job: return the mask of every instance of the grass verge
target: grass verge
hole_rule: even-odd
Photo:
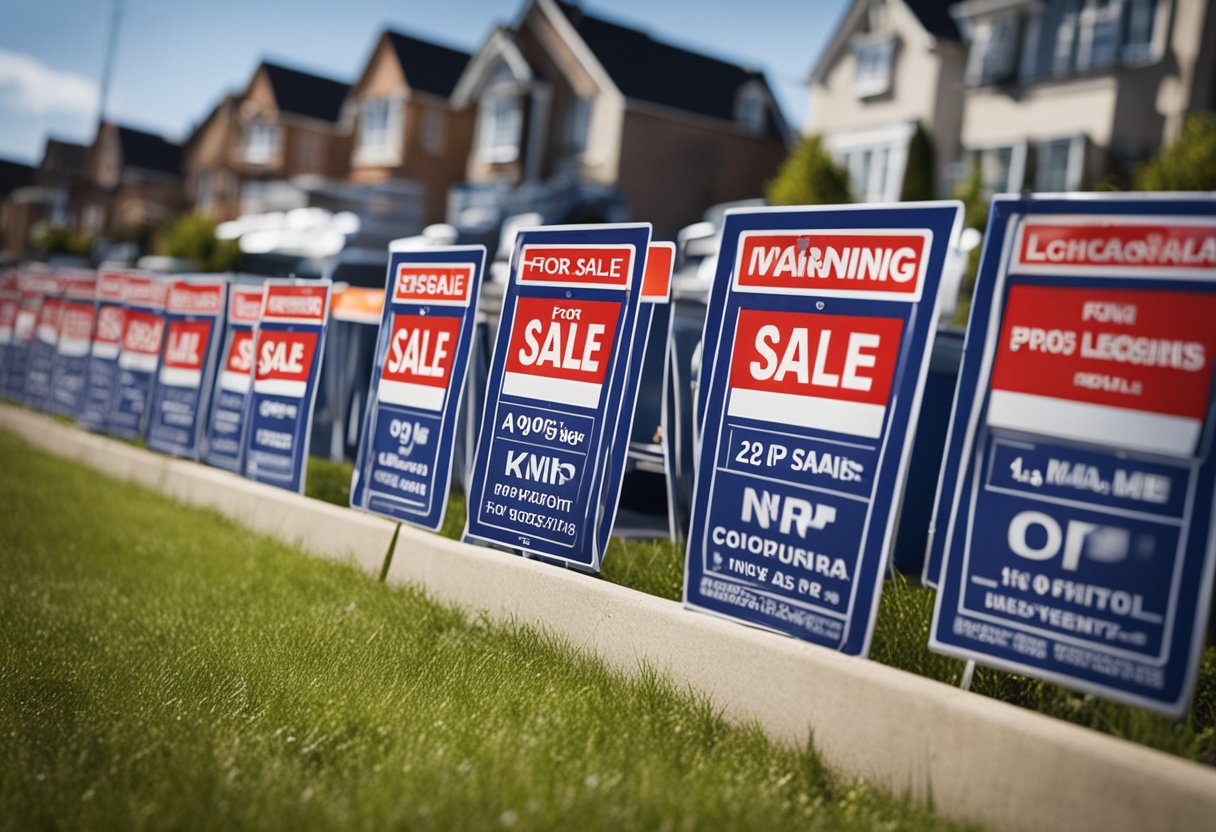
[[[971,691],[1216,767],[1216,646],[1205,647],[1191,712],[1184,720],[1175,720],[1140,709],[1077,693],[1046,682],[987,668],[977,667]],[[930,652],[927,647],[934,600],[933,592],[898,575],[886,582],[880,603],[871,655],[876,661],[953,685],[960,683],[964,662]],[[680,601],[683,575],[683,547],[669,542],[612,539],[603,560],[602,579],[660,597]],[[463,495],[453,491],[442,534],[458,540],[464,528],[466,507]],[[344,475],[330,474],[322,483],[344,478],[349,485],[350,463],[325,463],[331,470],[344,469]],[[326,500],[335,490],[322,484],[315,495]],[[310,463],[310,481],[317,468],[315,459]],[[311,480],[308,493],[314,494]],[[348,505],[348,497],[338,504]]]
[[[420,592],[381,585],[351,568],[310,558],[221,518],[42,454],[1,431],[0,558],[5,576],[0,614],[0,733],[0,828],[495,828],[664,829],[731,828],[934,829],[951,827],[923,810],[827,771],[811,748],[776,747],[754,726],[732,727],[705,701],[648,672],[628,678],[529,628],[493,625],[431,601]]]

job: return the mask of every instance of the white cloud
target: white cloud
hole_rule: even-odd
[[[70,72],[60,71],[47,66],[31,56],[0,49],[0,98],[11,110],[36,115],[58,114],[89,117],[95,115],[99,96],[97,84],[85,76]]]

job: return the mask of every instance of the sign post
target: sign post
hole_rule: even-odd
[[[248,421],[243,448],[243,473],[247,478],[303,493],[313,409],[329,312],[331,283],[326,280],[267,280],[265,285],[259,326],[256,333],[253,372]]]
[[[727,213],[711,309],[720,311],[707,319],[702,379],[708,387],[686,562],[684,600],[689,607],[768,628],[854,655],[867,654],[885,565],[890,549],[935,328],[939,281],[949,248],[960,230],[961,204],[945,202],[906,205],[744,210]]]
[[[77,279],[68,282],[65,289],[56,358],[51,381],[51,404],[53,412],[73,418],[80,410],[87,374],[96,313],[96,282]]]
[[[255,328],[260,318],[264,290],[262,285],[232,283],[229,288],[226,322],[218,372],[216,373],[207,424],[202,458],[207,464],[234,472],[240,472],[245,429],[248,422],[247,401],[252,382]]]
[[[152,398],[148,431],[148,448],[197,461],[199,454],[200,435],[211,389],[219,333],[222,328],[228,282],[223,278],[179,279],[172,280],[168,290],[164,344],[157,384]]]
[[[158,371],[165,322],[164,313],[168,282],[156,276],[132,274],[124,274],[123,279],[123,298],[125,306],[120,350],[117,359],[118,383],[106,421],[106,429],[112,435],[131,440],[140,438],[146,429],[148,406]]]
[[[1216,474],[1213,452],[1213,359],[1216,349],[1216,205],[1209,199],[1137,196],[1125,199],[1003,198],[994,199],[952,424],[932,552],[942,569],[929,646],[941,652],[1178,716],[1187,708],[1203,638],[1216,559],[1212,524]]]
[[[436,531],[442,527],[450,487],[453,449],[486,253],[484,246],[467,246],[392,253],[364,427],[352,478],[351,506]]]
[[[650,236],[649,223],[524,229],[517,235],[487,387],[487,398],[472,471],[466,537],[500,545],[593,572],[600,569],[602,526],[612,527],[616,506],[601,506],[600,469],[610,465],[620,475],[627,443],[615,441],[618,421],[622,418],[629,360],[634,344],[645,259]]]

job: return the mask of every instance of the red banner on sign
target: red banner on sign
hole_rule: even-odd
[[[305,285],[293,285],[271,284],[266,287],[266,292],[262,314],[262,321],[296,321],[317,324],[323,323],[326,315],[327,284]]]
[[[610,301],[562,300],[528,297],[518,299],[505,369],[510,372],[598,384],[602,384],[609,365],[621,304]]]
[[[926,267],[931,235],[926,231],[833,230],[828,231],[772,232],[748,232],[741,235],[736,268],[736,286],[741,289],[768,291],[859,294],[869,296],[879,294],[918,298]]]
[[[443,388],[448,386],[462,319],[454,316],[395,315],[393,319],[390,339],[383,374],[385,380]]]
[[[318,333],[309,331],[275,332],[263,330],[259,336],[257,346],[255,382],[270,381],[307,382],[318,339]]]
[[[582,285],[615,288],[628,287],[631,278],[634,250],[631,246],[528,245],[523,247],[518,268],[519,280],[526,283],[548,283],[558,285]]]
[[[163,366],[178,369],[201,370],[204,362],[206,348],[212,324],[207,321],[173,321],[167,328]]]
[[[421,303],[426,302],[450,305],[468,305],[470,298],[473,269],[471,264],[444,265],[438,264],[418,264],[402,263],[398,267],[394,285],[393,302]]]
[[[1181,270],[1216,270],[1216,223],[1143,222],[1125,223],[1108,222],[1087,224],[1077,222],[1037,220],[1030,219],[1022,225],[1013,270],[1083,271],[1140,269],[1169,273]]]

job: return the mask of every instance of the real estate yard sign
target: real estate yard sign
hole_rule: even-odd
[[[614,441],[618,421],[624,416],[626,377],[634,342],[646,254],[651,231],[649,224],[607,224],[523,230],[517,235],[488,382],[486,403],[472,471],[466,537],[498,544],[587,570],[598,571],[602,554],[599,525],[613,523],[617,506],[602,506],[598,472],[606,465],[618,471],[624,466],[625,443]]]
[[[260,320],[255,339],[253,380],[243,452],[243,473],[247,478],[303,493],[313,410],[329,312],[331,284],[327,281],[267,280],[265,286]]]
[[[33,336],[29,343],[26,362],[23,402],[29,408],[41,411],[49,411],[51,403],[51,384],[58,344],[60,321],[63,308],[64,281],[52,277],[48,277],[39,281],[42,298],[35,321]]]
[[[152,400],[148,433],[148,447],[163,453],[198,460],[200,437],[215,369],[215,356],[225,310],[227,283],[225,278],[177,278],[170,284],[166,306],[165,337],[157,384]]]
[[[79,414],[77,420],[81,426],[92,431],[104,428],[118,384],[118,358],[121,348],[125,309],[123,294],[124,278],[122,272],[103,270],[98,276],[96,303],[96,318]]]
[[[57,353],[51,380],[51,409],[61,415],[72,417],[79,413],[87,379],[96,312],[96,281],[76,279],[68,282],[65,288],[57,346]]]
[[[169,282],[156,276],[126,274],[123,278],[123,299],[125,306],[120,349],[117,360],[118,383],[106,421],[106,431],[115,436],[131,440],[140,438],[146,429],[148,405],[156,381],[165,324],[165,301]]]
[[[464,386],[486,253],[483,245],[392,253],[364,427],[352,477],[351,506],[434,530],[442,527],[451,479],[453,444]]]
[[[14,272],[0,277],[0,393],[3,393],[3,383],[14,334],[15,325],[21,296],[18,289],[17,276]]]
[[[885,564],[891,544],[936,324],[937,291],[946,256],[959,231],[962,207],[957,201],[886,206],[743,210],[727,213],[710,309],[720,311],[707,319],[702,379],[708,388],[686,561],[684,600],[689,607],[764,627],[852,654],[867,654]]]
[[[202,459],[208,464],[234,472],[241,471],[241,457],[248,417],[247,405],[250,388],[252,384],[255,329],[260,319],[264,290],[262,285],[232,283],[229,288],[226,324],[208,417]]]
[[[1201,649],[1216,562],[1212,524],[1216,490],[1216,461],[1213,454],[1213,361],[1216,349],[1216,205],[1212,199],[1138,196],[1126,199],[998,198],[994,201],[969,329],[944,469],[933,550],[937,564],[944,560],[931,635],[931,649],[1175,715],[1186,711]]]

